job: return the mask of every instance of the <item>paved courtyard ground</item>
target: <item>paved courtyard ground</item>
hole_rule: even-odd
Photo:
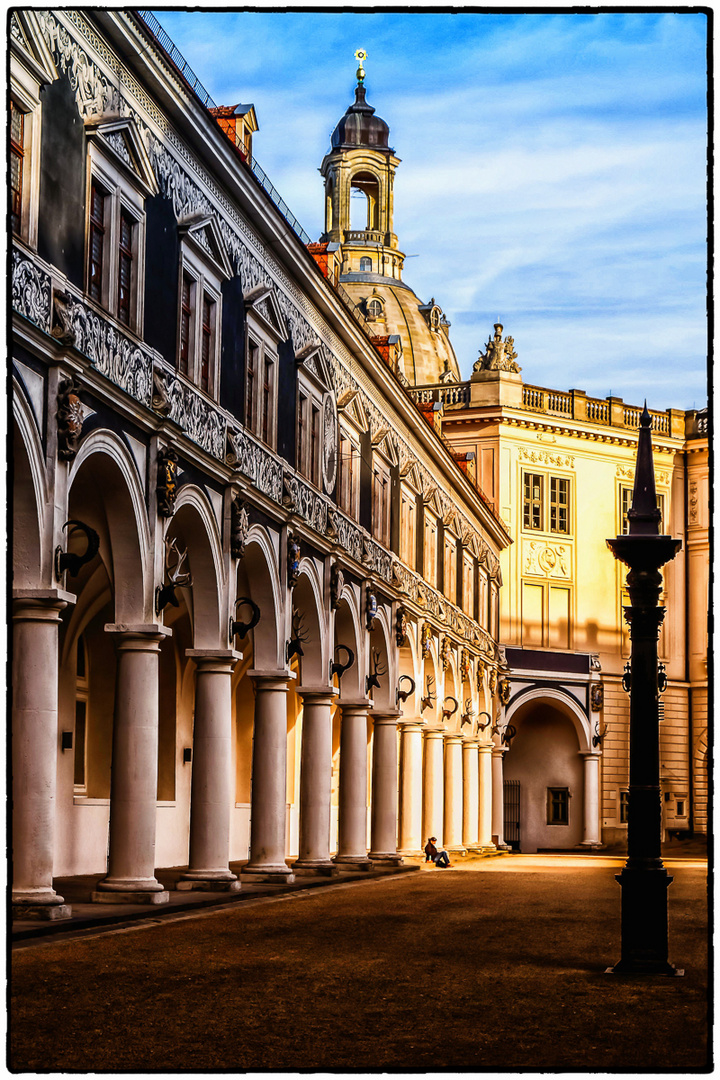
[[[632,978],[607,975],[604,969],[619,959],[620,889],[614,878],[623,860],[599,856],[537,856],[458,860],[456,870],[427,869],[393,878],[336,885],[198,914],[184,914],[82,939],[52,940],[17,949],[12,956],[10,1064],[13,1071],[186,1071],[229,1070],[406,1071],[708,1071],[706,863],[699,859],[670,860],[671,961],[686,970],[683,978]]]

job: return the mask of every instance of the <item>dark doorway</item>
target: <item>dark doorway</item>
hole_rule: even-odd
[[[504,819],[503,826],[505,843],[513,850],[518,851],[520,847],[520,782],[516,780],[508,780],[503,783],[503,801]]]

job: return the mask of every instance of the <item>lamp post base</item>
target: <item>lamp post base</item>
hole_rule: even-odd
[[[657,868],[626,868],[616,877],[622,889],[621,942],[621,960],[610,971],[616,974],[659,975],[674,976],[685,973],[668,962],[668,908],[667,889],[673,879],[662,866]]]

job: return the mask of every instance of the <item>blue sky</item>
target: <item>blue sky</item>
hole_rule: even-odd
[[[433,295],[451,322],[451,337],[465,378],[498,317],[514,340],[525,382],[548,387],[584,389],[593,396],[617,395],[636,405],[646,397],[651,408],[701,408],[706,402],[706,20],[703,14],[659,12],[580,14],[503,13],[183,12],[165,9],[154,12],[217,103],[254,102],[260,127],[253,146],[256,157],[306,231],[315,239],[323,230],[323,189],[318,170],[337,121],[354,98],[356,48],[365,47],[367,99],[390,126],[390,142],[401,159],[395,186],[395,230],[407,258],[404,277],[424,302]]]

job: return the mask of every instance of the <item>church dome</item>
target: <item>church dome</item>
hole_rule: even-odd
[[[350,106],[338,123],[331,137],[332,149],[363,147],[384,150],[388,150],[389,125],[375,114],[375,109],[365,101],[365,85],[357,84],[355,102]]]

